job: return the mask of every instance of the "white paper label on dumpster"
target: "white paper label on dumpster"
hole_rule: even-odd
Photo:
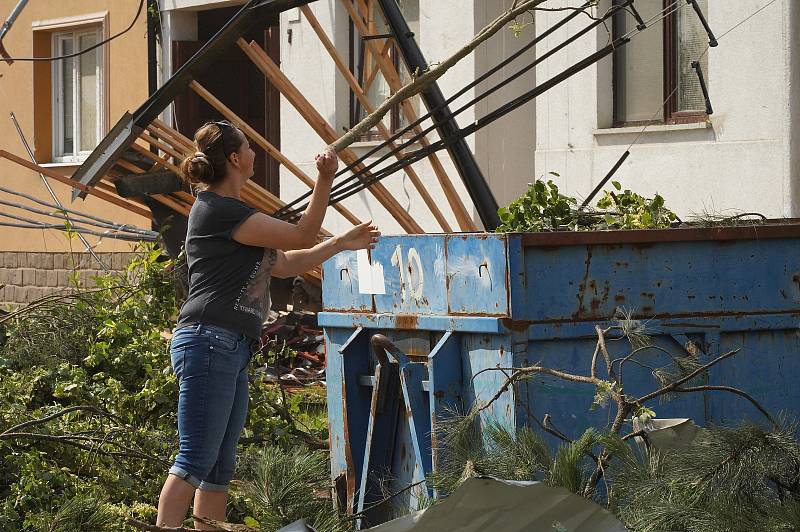
[[[385,284],[384,273],[382,265],[378,262],[371,265],[367,251],[363,249],[357,251],[357,269],[360,294],[371,294],[382,295],[386,293],[385,288]]]

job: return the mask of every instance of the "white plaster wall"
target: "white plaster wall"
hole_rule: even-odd
[[[760,212],[769,216],[788,216],[792,215],[790,154],[788,118],[791,114],[787,79],[790,36],[788,20],[790,0],[771,5],[750,21],[720,40],[720,46],[709,50],[709,88],[714,110],[708,130],[675,126],[655,127],[641,137],[615,178],[625,186],[648,195],[658,192],[665,196],[667,204],[683,216],[705,210],[721,211],[731,209]],[[538,176],[554,170],[562,175],[556,180],[566,193],[581,197],[587,195],[604,176],[637,135],[629,132],[612,134],[597,129],[611,126],[610,58],[582,72],[537,99],[536,134],[536,172]],[[605,45],[607,34],[601,29],[578,41],[537,68],[537,82],[542,82]],[[738,0],[734,2],[710,2],[709,22],[718,37],[765,4],[768,0]],[[539,47],[539,55],[586,25],[586,18],[580,17]],[[539,12],[537,31],[543,31],[565,14]],[[555,6],[569,2],[553,0]],[[607,9],[608,0],[597,9]],[[628,46],[636,46],[635,37]]]
[[[475,137],[474,152],[478,162],[500,206],[506,205],[527,191],[527,183],[534,181],[534,161],[536,124],[536,102],[530,102],[476,133]],[[500,60],[509,57],[532,41],[535,36],[534,26],[530,25],[518,36],[506,29],[502,30],[475,51],[475,78],[479,77],[498,64]],[[476,118],[481,118],[493,110],[534,87],[536,83],[535,68],[526,73],[480,102],[476,106]],[[506,80],[535,59],[535,49],[531,49],[477,86],[477,93],[481,94],[501,81]],[[501,13],[511,7],[512,0],[484,0],[475,4],[476,31],[487,25]],[[519,22],[528,23],[531,19],[524,17]]]

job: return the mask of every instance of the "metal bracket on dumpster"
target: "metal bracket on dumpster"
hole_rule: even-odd
[[[410,507],[417,507],[421,500],[432,496],[426,485],[426,475],[432,472],[431,454],[429,437],[431,426],[427,393],[423,389],[422,382],[428,378],[426,364],[413,362],[385,336],[376,333],[370,342],[378,363],[375,368],[374,381],[366,438],[359,494],[358,513],[364,512],[363,519],[356,523],[358,527],[381,522],[389,515],[393,501],[377,505],[384,497],[381,481],[391,481],[391,492],[396,492],[408,486],[414,486],[407,490]],[[387,478],[381,478],[383,472]]]

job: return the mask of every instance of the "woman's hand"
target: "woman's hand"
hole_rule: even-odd
[[[334,149],[329,145],[324,151],[315,157],[316,166],[319,173],[320,178],[332,179],[336,173],[338,166],[338,157]]]
[[[373,249],[381,233],[376,226],[373,225],[371,220],[353,227],[353,228],[342,234],[337,237],[339,246],[343,250]]]

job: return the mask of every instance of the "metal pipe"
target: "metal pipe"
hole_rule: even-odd
[[[472,154],[468,147],[437,83],[433,82],[420,94],[428,109],[439,109],[432,115],[441,139],[453,138],[458,140],[448,145],[447,149],[454,164],[467,189],[486,230],[491,231],[499,227],[498,204]],[[413,36],[396,0],[378,0],[388,25],[394,35],[398,47],[410,72],[421,71],[428,69],[428,64]]]
[[[159,8],[157,0],[147,0],[147,19],[148,73],[148,95],[152,96],[158,88],[158,72],[157,41],[159,19],[160,15],[158,11]]]
[[[19,0],[19,1],[7,19],[0,28],[0,54],[6,61],[9,65],[13,63],[13,60],[7,52],[2,42],[3,38],[11,28],[14,22],[27,3],[27,0]]]
[[[695,0],[687,0],[687,3],[691,5],[699,18],[709,38],[709,47],[718,47],[718,42],[699,5]]]
[[[27,3],[27,0],[19,0],[19,1],[8,18],[3,24],[0,28],[0,40],[2,40],[6,34],[10,29],[16,19],[23,9]]]
[[[32,163],[38,164],[34,154],[13,112],[11,112],[10,116],[13,123]],[[101,260],[87,240],[81,232],[77,232],[77,236],[85,247],[86,251],[93,257],[106,273],[110,270]],[[55,203],[59,208],[63,209],[63,205],[50,185],[48,180],[45,175],[40,172],[39,174],[42,181]],[[63,211],[65,219],[70,222],[67,212]]]

